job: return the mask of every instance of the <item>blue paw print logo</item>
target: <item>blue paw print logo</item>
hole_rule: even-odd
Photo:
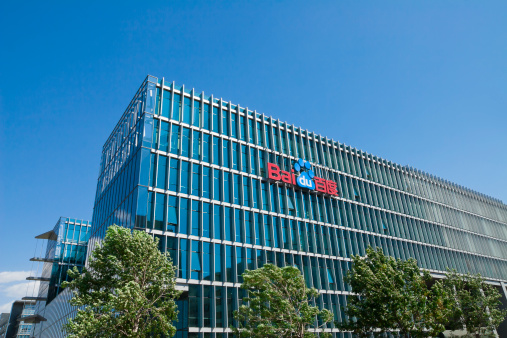
[[[296,180],[298,186],[308,189],[313,190],[315,189],[315,184],[313,180],[315,175],[311,168],[311,163],[300,158],[294,165],[294,171],[300,173]]]

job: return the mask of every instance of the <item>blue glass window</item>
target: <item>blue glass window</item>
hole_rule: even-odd
[[[86,242],[88,240],[89,228],[87,227],[82,227],[82,230],[80,234],[79,241],[82,242]]]
[[[231,203],[231,192],[230,194],[231,186],[231,174],[228,172],[223,172],[224,182],[223,188],[224,186],[223,200],[228,203]]]
[[[228,111],[224,110],[222,110],[222,134],[229,136],[229,128],[228,115]]]
[[[280,241],[279,235],[280,231],[280,221],[278,217],[273,217],[273,232],[274,246],[277,248],[282,248]]]
[[[203,272],[203,279],[206,280],[211,280],[211,243],[207,242],[202,242],[203,248],[203,264],[202,268]]]
[[[184,97],[184,101],[183,118],[183,123],[191,124],[191,99],[188,97]]]
[[[181,164],[181,177],[180,192],[182,193],[189,194],[190,190],[189,188],[190,168],[190,163],[187,161],[182,161]]]
[[[151,147],[155,149],[158,149],[159,139],[158,137],[159,133],[159,122],[161,121],[155,120],[154,123],[154,130]]]
[[[262,250],[257,249],[256,252],[257,267],[259,268],[263,267],[265,260],[265,252]]]
[[[264,245],[262,239],[263,241],[263,237],[261,233],[262,223],[262,214],[260,214],[254,213],[254,217],[255,237],[255,244],[258,245]]]
[[[253,123],[254,123],[252,119],[248,119],[249,135],[249,141],[250,143],[254,143],[254,136]]]
[[[331,268],[327,268],[327,276],[329,284],[329,288],[332,290],[336,290],[336,285],[333,276],[332,270]],[[330,260],[327,260],[327,261],[329,265],[327,266],[332,266],[332,264]]]
[[[218,205],[214,205],[213,208],[214,228],[214,238],[217,239],[221,239],[223,238],[222,234],[221,219],[221,207]]]
[[[220,147],[219,138],[214,136],[212,137],[213,141],[213,147],[212,145],[213,150],[213,164],[217,165],[221,165],[220,156],[221,149]]]
[[[319,258],[318,260],[319,264],[321,286],[321,288],[326,289],[328,289],[327,278],[327,270],[323,258]]]
[[[177,189],[178,185],[179,173],[179,161],[176,159],[170,159],[169,189],[170,190],[175,192],[179,191]]]
[[[324,253],[325,255],[329,255],[330,253],[328,239],[328,228],[324,226],[320,229],[322,229],[322,238]]]
[[[232,169],[239,170],[239,147],[238,143],[232,141]]]
[[[203,210],[202,219],[203,228],[203,232],[202,236],[205,237],[210,238],[210,227],[212,218],[211,217],[211,204],[209,203],[203,202],[203,207],[202,205]]]
[[[231,137],[236,138],[237,138],[237,114],[235,113],[231,113]]]
[[[233,225],[233,219],[234,215],[233,214],[233,210],[229,207],[224,207],[224,220],[225,236],[225,240],[232,241],[233,241],[233,235],[232,237],[233,231],[232,227]]]
[[[262,146],[264,145],[263,134],[263,129],[261,123],[262,122],[256,122],[257,132],[257,145]]]
[[[287,192],[288,196],[287,197],[288,210],[290,215],[295,216],[296,214],[296,201],[294,197],[294,190],[289,188],[288,187]]]
[[[255,269],[254,266],[254,256],[253,249],[247,248],[246,251],[247,254],[246,259],[246,268],[251,271]]]
[[[153,219],[152,215],[153,211],[154,197],[155,193],[153,192],[149,192],[148,195],[148,200],[147,219],[147,228],[152,229],[153,227],[152,222],[153,224]]]
[[[223,281],[222,278],[222,259],[221,245],[219,244],[215,244],[214,250],[215,266],[215,276],[214,280],[217,281]],[[221,287],[217,287],[218,290]]]
[[[211,174],[211,170],[209,167],[205,166],[203,166],[203,177],[202,197],[207,198],[209,199],[211,196]]]
[[[236,262],[237,270],[238,282],[241,283],[243,282],[243,277],[240,275],[242,275],[244,271],[243,252],[243,248],[241,247],[236,247]]]
[[[159,156],[158,161],[157,185],[157,188],[161,189],[165,189],[166,187],[167,168],[167,164],[168,158],[164,156]]]
[[[169,132],[169,123],[162,121],[161,120],[160,140],[160,145],[159,149],[165,152],[169,151],[168,150]]]
[[[182,136],[182,140],[181,145],[182,149],[181,154],[182,156],[189,157],[190,155],[190,129],[184,127],[183,129]]]
[[[191,201],[192,209],[192,223],[191,234],[195,236],[200,236],[199,228],[200,220],[200,202],[198,201],[193,200]]]
[[[278,192],[277,185],[273,184],[270,184],[271,196],[271,211],[277,212],[278,214],[279,210],[278,197],[279,197]]]
[[[155,156],[154,154],[150,154],[150,150],[142,147],[140,155],[141,156],[140,179],[140,184],[145,186],[154,184],[153,179],[150,183],[150,179],[151,177],[154,173],[154,162]],[[150,158],[151,156],[151,160],[150,162]]]
[[[298,250],[298,242],[296,237],[298,232],[297,225],[297,221],[293,220],[290,220],[291,228],[291,235],[292,249],[294,250]]]
[[[171,105],[171,92],[164,90],[163,93],[162,109],[162,113],[161,115],[167,118],[169,118],[169,116]]]
[[[198,326],[198,321],[199,305],[200,289],[198,286],[194,285],[190,285],[189,287],[188,300],[188,315],[187,319],[189,327],[190,326]]]
[[[241,162],[241,171],[248,173],[248,161],[247,148],[245,145],[241,145],[241,157],[242,155]]]
[[[271,217],[267,215],[264,215],[264,230],[265,242],[265,246],[267,246],[271,247],[272,245],[272,232],[270,219]]]
[[[272,148],[271,139],[271,131],[270,133],[271,128],[270,125],[265,124],[264,126],[266,137],[266,147],[270,149]]]
[[[203,155],[203,161],[209,163],[210,163],[210,135],[203,133],[202,138],[202,143],[203,147],[202,151]]]
[[[242,211],[239,209],[234,209],[234,213],[235,231],[235,241],[238,242],[243,243],[243,230],[242,226],[243,224],[243,220]]]
[[[221,181],[220,179],[221,171],[217,169],[213,169],[213,199],[219,201],[221,200]]]
[[[180,213],[179,232],[183,234],[188,234],[188,227],[189,225],[188,216],[189,200],[185,198],[181,198],[180,201],[180,210],[179,208]]]
[[[167,231],[176,232],[177,224],[178,224],[177,209],[177,198],[174,196],[169,196],[168,211],[167,227]]]
[[[178,243],[178,239],[173,237],[166,237],[167,241],[167,252],[169,252],[172,262],[175,266],[177,263],[177,257],[178,247],[177,249]]]
[[[264,182],[261,182],[262,196],[262,209],[267,211],[269,210],[268,205],[269,207],[269,201],[268,196],[269,198],[269,193],[268,191],[269,187],[268,183]]]
[[[181,95],[177,94],[174,94],[173,109],[171,118],[175,120],[180,121],[181,111]]]
[[[196,160],[200,160],[201,148],[201,133],[197,131],[193,131],[192,148],[192,158]]]
[[[253,207],[255,208],[259,208],[260,204],[259,203],[259,193],[260,188],[259,184],[259,180],[255,179],[252,179],[252,183],[253,201]]]
[[[245,242],[248,244],[252,244],[252,219],[251,212],[249,211],[244,211],[244,215],[245,231]]]
[[[280,130],[280,135],[282,139],[282,153],[289,155],[289,152],[287,150],[287,138],[285,137],[286,131],[284,130]]]
[[[285,214],[286,214],[287,210],[286,209],[286,195],[284,192],[285,189],[281,186],[278,186],[278,194],[280,202],[279,207],[280,205],[280,213]]]
[[[233,255],[232,250],[233,252],[233,247],[229,245],[227,245],[225,246],[226,256],[226,281],[229,282],[234,282],[233,277],[233,270],[232,265],[233,259]]]
[[[282,234],[283,248],[286,249],[290,249],[289,244],[289,231],[290,233],[289,226],[289,220],[287,219],[283,219],[282,221],[281,219],[282,225]]]
[[[299,222],[299,242],[301,246],[301,251],[307,251],[307,245],[306,234],[305,223],[301,222]]]
[[[250,206],[250,178],[245,176],[244,178],[243,176],[243,187],[242,185],[243,193],[243,205],[246,206]]]
[[[212,119],[213,119],[212,122],[213,123],[212,130],[214,132],[219,133],[219,114],[218,109],[217,107],[213,107],[212,116],[213,114]]]
[[[207,130],[210,130],[209,122],[210,120],[209,114],[209,110],[210,106],[208,104],[204,104],[203,107],[203,128]]]
[[[322,250],[321,241],[321,226],[316,224],[314,224],[314,230],[315,238],[317,253],[322,254],[323,254]]]
[[[193,110],[192,125],[198,127],[202,126],[201,125],[200,118],[200,102],[198,101],[194,101],[193,104]]]
[[[192,241],[192,245],[191,270],[191,279],[200,279],[201,265],[201,260],[199,246],[200,243],[197,241]]]
[[[171,153],[174,154],[178,155],[179,154],[180,144],[180,127],[177,125],[172,125],[171,134]]]
[[[245,120],[245,116],[240,116],[240,137],[242,141],[245,141],[246,139],[246,131]]]
[[[261,150],[260,152],[259,150],[259,157],[260,175],[264,177],[265,177],[267,173],[266,166],[265,156],[265,152]]]
[[[273,131],[274,145],[275,151],[280,151],[279,139],[278,134],[278,129],[277,127],[273,127]]]
[[[164,194],[156,193],[155,215],[155,229],[158,230],[164,230],[164,214],[165,200],[165,196]]]
[[[227,140],[222,140],[222,147],[223,165],[224,167],[231,168],[230,164],[229,149],[229,141]]]
[[[157,168],[155,160],[156,158],[156,154],[152,154],[154,153],[150,154],[150,162],[151,172],[149,180],[150,181],[149,184],[151,186],[155,186]],[[143,151],[148,149],[144,149],[143,147]]]
[[[200,165],[196,164],[192,164],[192,195],[196,196],[200,196],[200,184],[201,178],[200,169]]]
[[[238,205],[241,203],[240,198],[241,177],[241,176],[237,174],[233,174],[233,183],[234,195],[234,199],[233,203]]]
[[[146,226],[147,207],[148,195],[148,191],[146,187],[139,187],[138,190],[138,197],[135,220],[135,227],[138,228],[145,228]]]
[[[178,266],[179,272],[179,277],[181,278],[188,279],[188,271],[187,267],[188,257],[188,240],[184,239],[180,239],[180,247],[179,262]]]

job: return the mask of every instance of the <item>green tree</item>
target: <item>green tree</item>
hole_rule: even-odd
[[[415,259],[399,260],[384,255],[382,249],[375,250],[369,246],[366,257],[353,256],[352,268],[344,279],[351,287],[354,294],[348,298],[348,304],[345,312],[350,318],[336,325],[344,330],[353,331],[358,337],[368,337],[372,334],[379,336],[386,332],[407,337],[424,337],[435,336],[444,331],[444,325],[448,317],[450,300],[442,284],[438,281],[430,289],[428,285],[431,281],[431,277],[427,271],[422,274]]]
[[[71,337],[123,337],[174,336],[175,329],[171,322],[176,319],[177,311],[174,299],[181,293],[175,289],[175,269],[169,256],[160,252],[158,248],[158,239],[154,239],[149,234],[113,225],[108,228],[104,241],[93,251],[89,266],[81,273],[75,268],[67,273],[74,279],[63,286],[72,289],[74,296],[70,301],[71,305],[80,307],[75,318],[70,320],[63,328]]]
[[[449,270],[446,275],[446,278],[442,281],[455,303],[452,307],[452,312],[449,325],[452,329],[461,329],[466,328],[467,332],[476,337],[483,337],[492,333],[505,318],[507,314],[507,310],[500,310],[501,302],[501,294],[494,286],[486,283],[484,279],[480,274],[474,275],[469,274],[463,275],[458,274],[455,270]]]
[[[290,266],[280,268],[271,264],[266,264],[261,268],[243,273],[244,282],[240,288],[247,290],[248,296],[243,299],[244,304],[234,313],[234,317],[237,321],[238,327],[230,327],[238,337],[287,337],[300,338],[317,337],[315,333],[308,331],[312,328],[320,328],[333,320],[333,314],[327,309],[320,310],[310,304],[320,295],[315,288],[310,289],[306,287],[304,279],[298,268]],[[315,325],[317,316],[321,325]],[[329,334],[320,333],[320,337],[325,337]]]

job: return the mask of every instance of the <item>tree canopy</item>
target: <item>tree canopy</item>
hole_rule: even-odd
[[[500,301],[501,295],[495,287],[485,282],[484,278],[480,275],[470,275],[472,274],[461,275],[453,270],[449,270],[443,283],[452,300],[455,302],[452,307],[452,312],[449,318],[449,326],[454,329],[460,329],[465,328],[469,333],[478,337],[483,337],[493,332],[506,317],[507,311],[500,309],[501,303]]]
[[[337,324],[341,329],[352,331],[360,337],[367,337],[372,334],[381,335],[386,332],[409,337],[422,337],[435,336],[445,330],[444,325],[449,312],[449,306],[451,302],[441,283],[435,283],[430,289],[428,285],[431,281],[431,277],[427,271],[422,274],[414,259],[405,260],[398,260],[385,255],[381,249],[375,250],[369,246],[366,257],[354,256],[352,267],[345,279],[350,285],[354,294],[349,297],[346,312],[350,319]]]
[[[284,337],[305,338],[318,336],[311,329],[319,328],[332,321],[333,315],[330,311],[325,309],[321,310],[312,304],[319,294],[315,288],[310,289],[306,287],[304,279],[300,271],[295,267],[289,266],[281,268],[271,264],[266,264],[261,268],[243,273],[244,282],[241,287],[248,291],[248,297],[243,299],[244,304],[234,313],[234,317],[237,321],[238,327],[230,327],[238,337]],[[320,337],[328,336],[321,332]],[[320,324],[315,324],[318,317]]]
[[[67,273],[73,280],[63,284],[72,290],[74,295],[70,301],[71,305],[80,307],[75,318],[64,325],[64,330],[72,337],[122,337],[173,336],[176,330],[171,321],[176,319],[177,311],[174,299],[180,295],[175,288],[175,269],[169,256],[160,252],[157,245],[158,240],[146,233],[113,225],[107,229],[104,241],[93,251],[87,268],[81,273],[75,268]]]

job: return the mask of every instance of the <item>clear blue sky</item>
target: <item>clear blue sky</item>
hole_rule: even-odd
[[[149,74],[192,87],[295,124],[403,165],[407,164],[503,200],[507,203],[507,1],[465,1],[243,1],[220,2],[199,1],[51,2],[3,1],[0,11],[0,272],[29,270],[35,243],[34,236],[52,228],[60,215],[91,220],[101,147],[145,76]],[[0,306],[14,296],[7,288],[16,286],[16,277],[10,283],[0,280]]]

